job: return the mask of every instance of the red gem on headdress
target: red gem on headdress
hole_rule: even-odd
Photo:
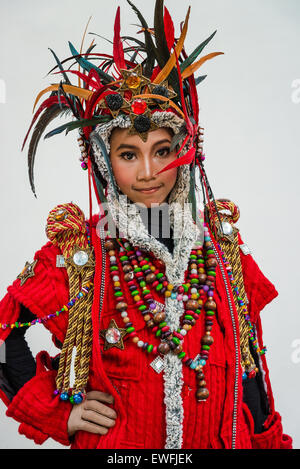
[[[139,115],[144,113],[146,111],[147,107],[147,106],[146,102],[141,99],[135,99],[131,105],[131,108],[134,113]]]

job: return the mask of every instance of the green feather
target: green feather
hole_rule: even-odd
[[[83,69],[89,72],[91,69],[95,69],[96,71],[99,75],[102,80],[108,82],[114,81],[113,77],[104,72],[96,66],[82,57],[78,56],[80,55],[70,41],[69,40],[69,45],[71,52],[75,59]]]
[[[181,72],[182,72],[195,61],[198,56],[202,51],[205,47],[211,40],[214,36],[216,34],[217,30],[213,33],[213,34],[199,45],[184,61],[180,66]]]

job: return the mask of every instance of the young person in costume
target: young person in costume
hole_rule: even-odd
[[[239,208],[227,199],[215,200],[204,169],[203,130],[199,125],[199,110],[196,86],[206,77],[193,75],[204,62],[222,53],[218,52],[199,57],[215,32],[188,56],[184,46],[190,13],[189,9],[177,39],[171,17],[162,0],[155,2],[154,28],[150,28],[139,10],[128,0],[141,24],[144,40],[120,36],[120,8],[115,17],[112,55],[95,53],[93,43],[86,53],[78,52],[70,42],[71,57],[61,62],[53,52],[62,81],[43,90],[37,97],[36,104],[47,91],[51,94],[37,109],[24,143],[34,125],[28,152],[29,178],[34,193],[33,165],[39,139],[50,122],[59,115],[72,114],[75,119],[49,132],[46,137],[78,128],[82,168],[87,171],[89,179],[90,214],[87,220],[80,208],[71,203],[59,205],[50,212],[47,220],[46,233],[49,240],[25,266],[0,303],[0,339],[6,342],[7,359],[0,372],[1,397],[8,407],[7,414],[20,422],[19,432],[41,444],[49,437],[73,448],[263,448],[289,449],[293,439],[283,433],[281,418],[275,407],[262,338],[260,312],[277,294],[276,289],[260,270],[243,242],[236,224],[239,218]],[[60,353],[54,358],[42,350],[34,360],[24,338],[25,329],[40,322],[49,330]],[[101,214],[92,215],[91,192],[94,186]],[[70,59],[81,66],[82,71],[68,70]],[[71,85],[70,76],[78,76],[79,86]]]

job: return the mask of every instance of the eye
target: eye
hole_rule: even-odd
[[[157,152],[158,155],[162,157],[165,157],[169,155],[170,151],[170,147],[166,147],[159,149]]]
[[[129,152],[124,152],[120,154],[120,157],[125,160],[128,161],[132,161],[132,160],[135,155],[133,152],[131,152],[127,151]]]

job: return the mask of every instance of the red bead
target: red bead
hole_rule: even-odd
[[[139,301],[134,304],[138,307],[139,306],[140,306],[144,304],[142,300],[139,300]]]
[[[151,294],[146,294],[144,297],[145,301],[147,299],[151,299],[152,298]]]
[[[140,262],[140,266],[146,265],[147,263],[148,262],[144,260]]]
[[[135,99],[131,105],[131,108],[134,113],[139,115],[144,113],[147,108],[147,105],[145,101],[141,99]]]
[[[153,282],[152,285],[154,287],[156,287],[159,283],[157,280]]]
[[[175,331],[173,332],[173,336],[174,336],[180,339],[181,340],[183,340],[184,337],[179,333]]]
[[[167,282],[169,281],[163,281],[163,286],[166,287],[167,287],[169,283]]]
[[[135,276],[136,274],[136,277],[142,277],[144,275],[143,272],[136,272]]]
[[[161,329],[163,333],[164,332],[165,332],[169,330],[171,328],[168,326],[166,326]]]
[[[135,286],[136,286],[136,282],[133,280],[127,282],[128,286],[134,285]]]

